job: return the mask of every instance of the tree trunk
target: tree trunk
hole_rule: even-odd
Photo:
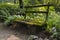
[[[20,0],[19,1],[20,8],[23,8],[23,2],[24,1]]]
[[[14,0],[14,4],[16,4],[16,0]]]

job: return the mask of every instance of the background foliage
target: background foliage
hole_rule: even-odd
[[[16,21],[20,22],[18,21],[23,21],[24,20],[28,22],[32,24],[32,23],[40,25],[44,24],[46,16],[47,15],[40,13],[42,14],[36,13],[38,14],[34,13],[35,14],[32,13],[28,14],[30,13],[26,13],[26,18],[24,19],[24,16],[20,15],[16,15],[16,14],[20,14],[20,10],[21,10],[19,7],[19,3],[18,5],[19,1],[20,0],[3,0],[5,1],[0,0],[2,3],[0,3],[0,17],[1,19],[0,20],[3,20],[6,25],[7,25],[12,22]],[[49,10],[49,12],[48,16],[49,14],[48,19],[46,23],[47,23],[47,29],[46,27],[47,31],[52,32],[53,32],[52,29],[54,27],[58,30],[56,32],[60,31],[60,13],[59,15],[60,11],[60,0],[32,0],[34,1],[30,0],[23,0],[24,6],[33,5],[45,4],[49,4],[48,3],[53,5],[55,6],[51,6]],[[41,7],[37,8],[27,9],[29,10],[38,11],[36,10],[41,11],[46,11],[46,8],[48,7],[42,7],[40,8]],[[24,10],[25,10],[25,9],[24,8]],[[56,26],[53,26],[54,25]]]

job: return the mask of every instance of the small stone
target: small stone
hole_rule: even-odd
[[[39,40],[43,40],[44,39],[40,37]]]
[[[29,40],[33,40],[33,39],[37,40],[38,38],[38,36],[32,35],[30,35],[28,39]]]
[[[12,35],[8,38],[6,39],[9,40],[22,40],[14,35]]]
[[[46,38],[45,38],[44,40],[50,40]]]

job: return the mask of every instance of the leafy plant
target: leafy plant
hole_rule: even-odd
[[[45,23],[45,21],[46,15],[44,14],[38,14],[40,13],[34,14],[36,13],[32,14],[33,13],[29,14],[26,14],[26,19],[24,19],[24,16],[16,15],[17,12],[17,14],[20,13],[20,9],[18,9],[18,6],[14,4],[8,4],[10,5],[6,4],[1,4],[0,7],[0,15],[2,15],[3,19],[4,19],[6,24],[7,24],[14,21],[24,21],[22,20],[29,22],[30,23],[37,24],[41,25]],[[56,25],[57,30],[59,27],[60,27],[58,22],[60,22],[59,19],[60,21],[60,16],[56,13],[54,7],[52,5],[49,10],[50,10],[48,16],[49,14],[48,19],[48,21],[46,22],[48,26],[47,27],[47,31],[48,29],[51,33],[52,29],[52,26],[55,25]],[[31,10],[37,11],[35,10],[44,11],[45,10],[46,12],[45,8],[46,10],[46,7],[40,7],[42,8],[32,9]],[[23,10],[22,9],[22,11],[23,11]],[[12,14],[14,15],[11,15]]]

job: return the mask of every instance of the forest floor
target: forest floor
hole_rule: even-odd
[[[4,27],[3,23],[0,23],[0,40],[27,40],[29,36],[30,35],[25,33],[28,31],[24,29],[20,29],[20,31],[11,29],[9,28]],[[43,39],[39,39],[39,40],[43,40]],[[47,39],[45,39],[45,40],[49,40]],[[42,34],[42,36],[43,36],[43,35]]]

